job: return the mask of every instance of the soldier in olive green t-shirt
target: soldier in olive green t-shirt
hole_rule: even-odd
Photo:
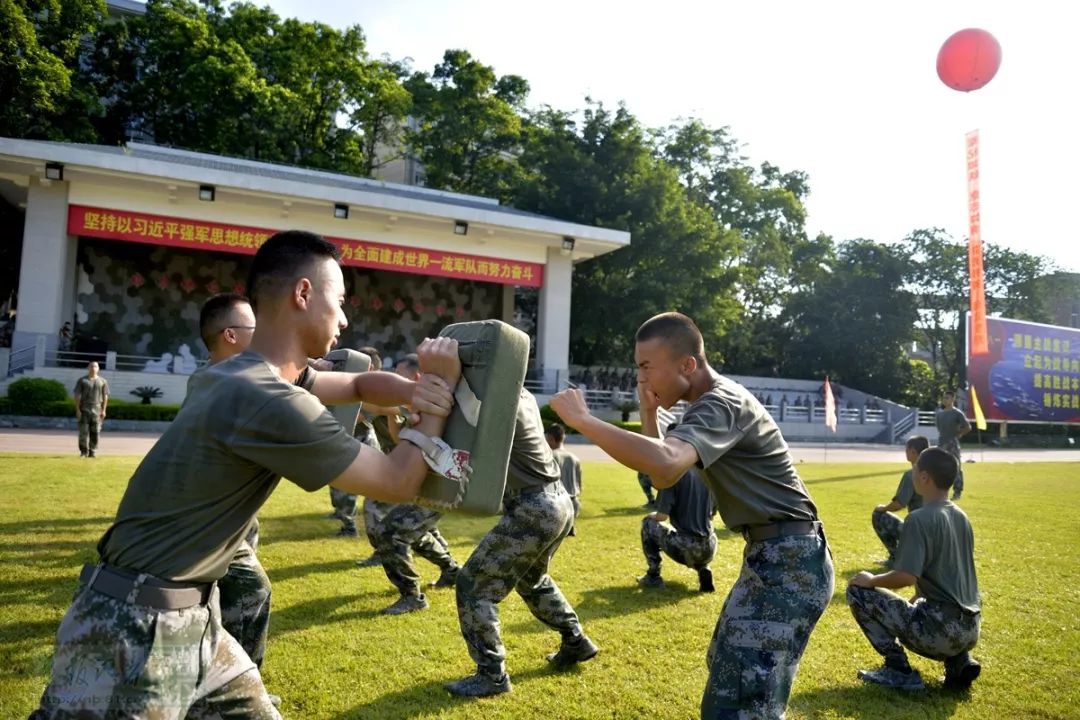
[[[88,374],[77,381],[74,390],[75,408],[78,425],[78,441],[81,457],[96,457],[101,424],[106,416],[109,394],[108,382],[99,375],[99,366],[96,361],[88,363]]]
[[[813,500],[798,473],[780,429],[761,404],[746,388],[716,373],[707,363],[702,335],[691,319],[675,312],[657,315],[643,323],[634,338],[643,433],[626,432],[592,416],[580,391],[573,389],[558,393],[550,403],[566,424],[581,432],[619,462],[650,477],[658,489],[674,486],[693,467],[698,468],[725,525],[747,538],[742,571],[724,604],[707,655],[709,674],[701,705],[701,717],[782,717],[800,659],[812,631],[831,599],[834,575],[831,556]],[[657,425],[658,408],[672,408],[679,400],[690,403],[678,426],[661,440]]]
[[[343,490],[399,502],[415,497],[429,468],[420,448],[407,442],[386,457],[362,445],[323,406],[368,401],[383,405],[410,404],[418,432],[431,437],[443,431],[461,369],[456,341],[445,338],[427,339],[417,348],[424,375],[418,384],[387,373],[315,373],[307,369],[308,358],[325,356],[348,323],[343,311],[345,288],[337,246],[310,232],[285,231],[268,238],[255,254],[248,283],[258,323],[249,350],[200,372],[191,382],[191,392],[175,419],[140,464],[129,481],[115,519],[98,544],[101,562],[84,567],[73,601],[58,629],[50,680],[33,718],[192,717],[228,716],[279,720],[252,658],[222,626],[215,582],[224,575],[255,514],[283,477],[310,492],[331,483]]]
[[[924,506],[907,515],[892,571],[877,576],[865,571],[852,578],[846,593],[854,618],[876,651],[885,659],[883,668],[859,671],[859,676],[868,682],[906,690],[922,690],[924,685],[919,673],[910,666],[904,647],[928,658],[945,661],[945,688],[961,690],[970,687],[982,668],[970,655],[979,638],[981,622],[981,602],[975,570],[973,529],[965,513],[947,498],[956,476],[957,463],[950,453],[933,446],[919,455],[914,474],[915,489],[924,499]],[[915,585],[918,598],[912,603],[889,591]]]
[[[929,446],[929,441],[923,436],[911,436],[905,446],[906,458],[912,467],[904,472],[890,503],[876,506],[872,514],[872,527],[889,552],[885,564],[891,567],[901,535],[904,522],[895,512],[906,507],[908,514],[922,506],[922,497],[914,490],[913,477],[913,468],[919,454]]]

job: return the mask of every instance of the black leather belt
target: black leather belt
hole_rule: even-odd
[[[820,521],[781,521],[765,525],[747,526],[743,528],[742,534],[748,542],[758,542],[779,537],[798,535],[807,535],[816,533],[820,525]]]
[[[129,603],[164,610],[178,610],[206,604],[210,599],[215,583],[192,584],[188,583],[174,583],[143,574],[133,574],[103,565],[85,565],[80,575],[80,582],[86,583],[91,590]]]

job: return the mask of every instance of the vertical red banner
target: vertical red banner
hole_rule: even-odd
[[[966,134],[966,155],[969,231],[968,255],[970,280],[971,342],[971,355],[986,354],[988,350],[982,245],[981,235],[979,181],[979,134],[977,129]]]

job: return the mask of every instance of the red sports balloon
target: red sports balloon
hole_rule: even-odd
[[[1002,55],[1000,44],[989,32],[981,29],[971,28],[959,31],[948,38],[942,46],[937,56],[937,73],[942,82],[949,87],[959,91],[968,92],[982,88],[994,78],[1000,66]]]

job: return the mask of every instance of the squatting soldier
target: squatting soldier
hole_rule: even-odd
[[[834,581],[832,560],[816,508],[797,471],[777,424],[748,390],[712,370],[706,362],[702,337],[692,319],[678,313],[664,313],[648,320],[637,330],[635,350],[643,434],[624,431],[591,415],[579,390],[559,392],[550,402],[561,418],[623,464],[647,474],[659,489],[676,484],[691,467],[700,467],[725,525],[746,537],[743,570],[724,604],[707,656],[709,675],[700,710],[703,718],[782,718],[799,661],[814,626],[830,601]],[[681,399],[691,403],[679,424],[661,441],[657,425],[657,408],[670,408]]]
[[[886,565],[891,568],[900,539],[904,522],[894,511],[905,508],[909,514],[923,505],[923,498],[915,491],[913,478],[914,466],[921,452],[930,446],[928,439],[923,436],[913,436],[906,441],[905,451],[907,460],[913,467],[904,472],[891,501],[887,504],[877,506],[872,513],[872,527],[888,552]]]
[[[395,615],[428,608],[428,600],[420,588],[420,577],[412,558],[412,551],[441,568],[440,576],[431,586],[438,588],[455,587],[459,567],[449,551],[449,545],[436,526],[443,513],[414,504],[387,505],[380,503],[386,507],[386,512],[371,535],[373,544],[388,579],[400,593],[399,599],[382,612]],[[385,453],[396,447],[399,422],[396,411],[373,416],[373,428]],[[419,361],[414,353],[400,360],[395,369],[396,373],[410,380],[417,380],[420,376]]]
[[[961,498],[964,488],[964,478],[960,444],[960,439],[971,432],[972,428],[963,412],[955,407],[956,394],[951,391],[946,391],[942,397],[942,407],[935,412],[935,421],[938,432],[938,440],[937,445],[951,454],[957,461],[957,477],[953,487],[952,500],[957,500]]]
[[[958,470],[956,459],[942,448],[931,447],[919,456],[915,470],[915,489],[924,499],[923,507],[907,515],[893,570],[876,576],[864,570],[851,579],[846,593],[853,615],[872,646],[884,659],[884,666],[877,670],[859,670],[859,676],[867,682],[908,690],[922,690],[925,686],[918,672],[910,667],[904,648],[931,659],[945,661],[944,687],[960,691],[970,687],[982,669],[970,654],[980,636],[981,604],[973,558],[974,541],[972,528],[966,514],[947,498]],[[918,598],[912,603],[889,591],[915,585]]]
[[[462,696],[486,696],[509,692],[512,686],[505,665],[506,651],[501,639],[497,605],[514,588],[536,618],[562,635],[560,649],[546,658],[554,667],[565,668],[596,656],[599,648],[584,634],[578,616],[548,573],[549,562],[573,526],[573,506],[562,484],[559,469],[544,438],[542,420],[535,398],[523,388],[520,393],[501,519],[480,542],[459,573],[456,588],[459,623],[470,654],[478,669],[475,674],[446,685],[451,694]]]
[[[715,592],[713,577],[709,564],[715,555],[717,542],[712,520],[715,510],[710,493],[695,470],[691,469],[674,485],[660,491],[657,500],[657,510],[642,518],[641,541],[648,568],[646,574],[638,579],[638,585],[647,588],[662,588],[664,584],[661,573],[662,552],[676,562],[697,571],[700,592]]]
[[[99,375],[99,365],[95,360],[87,365],[88,374],[78,380],[74,389],[75,412],[78,424],[78,443],[81,457],[95,457],[98,444],[101,425],[106,416],[109,394],[108,382]]]
[[[135,470],[123,497],[116,518],[99,543],[100,563],[84,568],[75,597],[58,630],[51,680],[32,718],[211,717],[280,718],[266,692],[258,669],[237,641],[222,628],[216,583],[224,576],[256,513],[283,477],[311,492],[331,483],[344,490],[401,502],[415,497],[429,466],[420,449],[406,442],[386,457],[356,441],[322,405],[367,400],[383,405],[411,404],[424,435],[441,434],[460,372],[456,342],[443,338],[423,341],[418,352],[425,375],[419,385],[388,373],[317,373],[307,368],[307,357],[323,357],[347,324],[342,308],[345,292],[337,247],[311,232],[287,231],[269,238],[255,254],[248,282],[258,325],[249,350],[201,372],[177,417]]]

